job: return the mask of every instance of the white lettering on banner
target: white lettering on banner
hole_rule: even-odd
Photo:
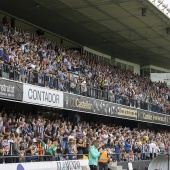
[[[1,92],[15,93],[15,87],[10,85],[6,86],[8,85],[2,84],[4,85],[0,84],[0,88]]]
[[[34,162],[28,163],[30,162],[25,163],[5,164],[0,164],[0,169],[5,170],[10,170],[10,169],[14,170],[18,170],[22,169],[23,170],[82,170],[82,167],[88,167],[88,160],[75,160],[71,161],[67,160],[69,161],[62,161],[42,162]]]
[[[24,84],[23,89],[24,94],[23,95],[23,101],[25,102],[34,103],[36,104],[49,106],[54,107],[63,107],[63,92],[55,90],[45,88],[37,86],[32,85]]]
[[[81,170],[81,166],[79,161],[64,161],[62,162],[56,162],[57,164],[57,170]]]

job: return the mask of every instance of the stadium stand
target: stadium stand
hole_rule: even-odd
[[[0,77],[7,78],[13,80],[20,81],[57,90],[105,100],[137,108],[144,109],[165,114],[169,114],[170,91],[165,82],[151,82],[148,77],[143,78],[135,74],[128,70],[123,70],[116,66],[112,67],[107,63],[90,59],[84,55],[80,55],[80,52],[70,49],[49,40],[49,39],[26,32],[20,29],[14,29],[10,27],[7,20],[4,20],[3,30],[0,34]],[[58,160],[87,159],[88,150],[96,139],[98,140],[101,148],[109,153],[110,162],[116,160],[119,162],[129,161],[150,160],[159,153],[167,153],[170,139],[170,133],[166,131],[146,129],[141,130],[135,129],[131,130],[127,127],[117,126],[111,126],[96,122],[79,121],[67,120],[63,118],[50,118],[45,115],[31,115],[16,113],[11,113],[7,108],[3,108],[0,113],[0,163],[24,162]]]
[[[80,52],[70,49],[49,40],[49,39],[26,32],[20,29],[14,29],[10,27],[7,19],[3,19],[3,32],[0,33],[0,77],[3,77],[18,81],[26,82],[32,84],[46,87],[72,93],[79,94],[99,99],[103,99],[108,101],[133,107],[160,113],[169,114],[170,108],[170,91],[165,82],[153,82],[147,77],[143,78],[136,74],[134,74],[128,70],[123,70],[117,66],[111,67],[108,63],[95,60],[89,58],[85,55],[80,55]]]
[[[169,68],[168,51],[169,19],[154,9],[148,1],[92,1],[48,1],[29,1],[14,3],[10,0],[6,3],[2,3],[3,16],[11,13],[11,20],[6,15],[0,22],[0,138],[0,169],[13,169],[22,170],[26,169],[63,170],[127,170],[149,169],[149,163],[157,162],[154,169],[165,169],[169,168],[170,142],[170,133],[169,129],[170,123],[170,86],[168,87],[166,82],[154,82],[148,77],[152,72],[161,74],[169,71],[158,70],[156,66]],[[82,45],[68,47],[71,41],[62,37],[58,38],[58,33]],[[163,12],[169,10],[161,0],[158,8]],[[21,24],[25,30],[25,24],[30,24],[33,33],[20,29]],[[48,36],[55,39],[58,43],[51,41]],[[128,61],[118,61],[119,57]],[[170,83],[169,79],[160,79]],[[95,54],[91,48],[97,50]],[[154,0],[149,1],[156,5]],[[94,149],[97,155],[93,156]],[[142,76],[135,74],[139,72]],[[20,22],[25,22],[23,26]],[[99,56],[98,51],[102,52]],[[69,29],[61,29],[64,27]]]
[[[128,70],[123,70],[116,66],[112,67],[108,64],[103,62],[90,59],[85,55],[81,56],[80,52],[67,48],[62,45],[50,41],[49,39],[26,32],[20,29],[14,29],[10,27],[7,20],[4,20],[3,30],[0,34],[0,77],[7,78],[12,80],[24,82],[53,89],[109,101],[137,108],[144,109],[165,114],[169,114],[170,104],[169,106],[170,94],[169,89],[165,83],[161,82],[151,82],[149,78],[142,78]],[[88,150],[96,139],[98,140],[102,149],[108,152],[110,161],[116,161],[120,162],[131,161],[150,160],[160,153],[167,153],[170,145],[170,133],[166,131],[146,129],[140,130],[134,128],[132,131],[129,127],[103,125],[103,123],[74,120],[67,120],[63,118],[56,117],[50,118],[44,115],[22,114],[16,112],[12,114],[7,108],[3,108],[0,113],[0,163],[26,162],[41,161],[51,161],[82,159],[87,159]],[[21,144],[18,147],[17,143]]]
[[[8,163],[22,161],[20,162],[45,161],[54,160],[52,161],[62,160],[87,159],[88,150],[96,139],[100,142],[100,147],[106,146],[105,147],[110,157],[110,161],[116,161],[121,162],[130,161],[149,160],[161,153],[164,154],[168,152],[168,146],[170,146],[170,133],[167,131],[159,131],[148,129],[138,130],[137,128],[131,129],[127,127],[112,125],[107,125],[97,122],[89,122],[77,119],[66,120],[64,117],[50,116],[47,114],[36,114],[38,115],[22,113],[9,110],[6,108],[1,108],[0,115],[0,156],[1,154],[0,162]],[[19,146],[16,144],[19,143]]]

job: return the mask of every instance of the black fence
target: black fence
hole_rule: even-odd
[[[6,155],[4,156],[0,156],[0,164],[8,163],[12,163],[27,162],[33,162],[48,161],[57,161],[57,157],[55,157],[55,160],[53,156],[49,155],[45,155],[41,156],[39,155],[23,156],[15,156],[11,155],[11,156]]]
[[[160,103],[147,102],[137,99],[130,98],[130,96],[120,93],[116,91],[114,86],[103,86],[103,87],[92,84],[93,80],[87,77],[80,76],[80,74],[76,74],[75,72],[70,72],[66,75],[60,72],[59,74],[53,72],[51,73],[46,73],[42,70],[40,70],[36,71],[35,69],[31,68],[26,69],[26,67],[21,65],[16,67],[6,64],[0,64],[0,77],[2,77],[13,80],[36,85],[44,87],[48,87],[52,89],[60,90],[66,92],[72,93],[89,97],[102,100],[108,101],[119,104],[129,106],[140,109],[142,109],[150,111],[159,113],[170,114],[170,110],[166,104],[162,105],[158,104]]]
[[[82,157],[81,159],[88,159],[88,155],[84,154],[57,154],[54,156],[50,155],[50,153],[46,154],[41,156],[37,154],[28,156],[23,156],[25,155],[20,156],[16,156],[10,155],[0,156],[0,164],[9,163],[29,162],[33,162],[48,161],[58,161],[73,160],[77,160],[77,156]],[[160,155],[160,153],[152,153],[148,152],[142,153],[129,153],[125,152],[123,153],[108,153],[109,158],[109,162],[110,161],[116,162],[114,161],[121,162],[130,162],[137,161],[135,162],[145,161],[149,161],[149,162],[156,157]],[[161,155],[167,155],[167,153],[163,152],[165,153],[161,153]],[[102,160],[106,160],[104,159],[99,159]]]

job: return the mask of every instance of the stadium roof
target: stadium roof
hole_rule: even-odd
[[[91,48],[95,50],[112,56],[113,57],[136,63],[142,65],[148,65],[150,64],[170,69],[170,36],[166,32],[166,28],[170,27],[170,19],[154,6],[147,0],[75,0],[6,0],[1,2],[0,9],[10,14],[39,26],[45,29],[65,37],[80,44]],[[147,8],[146,16],[142,16],[142,8]]]

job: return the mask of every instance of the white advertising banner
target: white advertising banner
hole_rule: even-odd
[[[50,89],[33,85],[28,84],[24,84],[23,89],[23,101],[29,103],[41,105],[53,107],[58,107],[63,108],[63,92],[61,91]]]
[[[25,163],[21,163],[5,164],[0,164],[0,169],[3,170],[82,170],[82,167],[87,167],[88,165],[88,160],[74,160],[72,161],[60,161],[54,162],[56,161],[50,162],[37,162]]]

